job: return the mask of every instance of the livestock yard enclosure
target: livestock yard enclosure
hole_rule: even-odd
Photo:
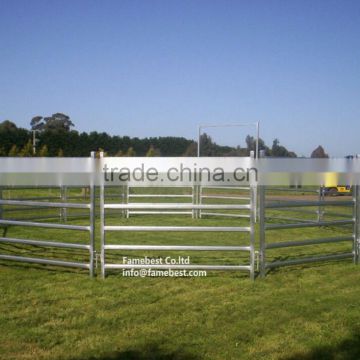
[[[353,185],[351,194],[343,196],[326,196],[320,186],[293,187],[257,186],[185,186],[141,187],[123,186],[1,187],[1,213],[0,261],[1,307],[0,336],[1,359],[225,359],[326,359],[335,354],[340,359],[355,359],[360,356],[358,335],[360,321],[359,304],[359,251],[357,242],[359,231],[359,188]],[[127,259],[165,259],[186,259],[184,263],[158,264],[132,264]],[[191,271],[192,276],[162,277],[151,270]],[[142,269],[148,270],[144,278],[133,273]]]
[[[280,266],[350,258],[355,264],[359,260],[358,247],[356,241],[359,227],[357,214],[359,193],[358,187],[354,186],[352,196],[325,197],[321,189],[313,187],[294,188],[206,186],[149,188],[122,186],[118,187],[36,188],[3,188],[1,204],[2,248],[0,259],[87,269],[92,277],[99,269],[104,278],[107,270],[112,271],[129,268],[182,269],[247,271],[253,280],[258,273],[265,277],[266,271]],[[191,257],[191,264],[133,264],[118,263],[125,257],[159,257],[164,251],[171,256]],[[96,227],[100,236],[96,237]]]

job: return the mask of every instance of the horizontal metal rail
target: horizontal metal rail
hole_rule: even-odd
[[[354,201],[350,200],[346,201],[336,201],[332,200],[326,201],[285,201],[284,199],[283,203],[266,203],[265,207],[268,209],[269,208],[273,209],[280,208],[298,207],[321,206],[352,206],[354,205]]]
[[[221,213],[213,212],[215,213],[209,212],[201,212],[201,215],[204,216],[213,216],[230,217],[246,218],[250,218],[250,215],[244,214],[235,214],[225,213]]]
[[[17,217],[16,219],[8,219],[10,220],[14,220],[29,221],[33,220],[52,219],[56,219],[60,218],[58,213],[50,215],[43,215],[28,217],[20,217],[22,218]],[[89,216],[89,212],[85,213],[67,213],[67,218],[76,219],[84,218],[88,218]],[[109,215],[118,215],[118,212],[114,211],[110,212],[109,211]],[[183,214],[186,212],[179,212],[179,214]],[[94,212],[98,215],[99,211]],[[143,213],[149,214],[149,212],[145,212]],[[191,212],[187,212],[187,214],[191,214]]]
[[[59,196],[40,196],[38,197],[21,197],[21,199],[17,198],[7,199],[9,200],[13,200],[30,201],[47,200],[59,200]]]
[[[234,200],[250,200],[250,197],[242,196],[235,196],[217,195],[201,195],[201,198],[206,199],[217,199]]]
[[[17,198],[7,199],[10,200],[23,200],[27,201],[46,200],[58,200],[61,198],[58,196],[40,196],[38,197],[25,197]],[[86,200],[90,197],[87,195],[69,195],[71,196],[66,196],[66,199],[71,200],[79,199],[82,200]],[[123,194],[118,194],[114,193],[115,194],[108,194],[104,197],[107,198],[121,197],[122,195]],[[98,194],[95,198],[99,198]]]
[[[62,186],[60,185],[56,186],[48,185],[41,185],[31,186],[23,185],[19,185],[11,186],[7,185],[2,187],[4,191],[5,190],[27,190],[25,189],[31,190],[36,189],[34,190],[44,189],[48,190],[52,189],[57,190]],[[75,185],[70,185],[71,189],[75,189],[89,188],[89,186]]]
[[[104,248],[108,250],[150,250],[173,251],[184,251],[188,250],[195,251],[250,251],[250,246],[191,246],[183,245],[179,246],[175,245],[125,245],[111,244],[107,244]]]
[[[149,215],[154,214],[159,214],[176,215],[185,215],[192,214],[192,212],[190,211],[148,211],[142,211],[134,210],[136,211],[131,211],[127,212],[131,215],[132,214],[145,214]]]
[[[200,269],[207,270],[245,270],[250,271],[251,267],[247,265],[198,265],[194,264],[190,265],[186,264],[182,265],[140,265],[118,264],[104,264],[105,269],[162,269],[166,270],[171,269],[197,269],[202,270]]]
[[[164,204],[154,203],[134,203],[132,204],[104,204],[104,209],[164,209],[191,209],[196,210],[205,209],[203,210],[210,209],[220,209],[218,210],[224,209],[224,210],[228,209],[239,210],[250,209],[250,204],[236,205],[230,204],[226,205],[220,204],[219,205],[213,204],[204,205],[204,204],[199,205],[179,203],[174,203],[172,204],[168,203]]]
[[[322,261],[338,260],[347,258],[351,258],[353,257],[353,253],[345,253],[341,254],[328,255],[313,257],[309,257],[297,259],[278,261],[264,264],[266,268],[273,268],[283,266],[294,265],[298,265],[302,264],[315,262]]]
[[[0,225],[10,225],[19,226],[38,227],[47,228],[62,229],[75,230],[84,231],[88,231],[90,230],[90,226],[71,225],[63,224],[45,223],[31,222],[12,220],[5,220],[1,219],[0,221]]]
[[[21,208],[6,208],[6,210],[3,210],[7,212],[5,213],[13,212],[17,212],[30,211],[34,211],[34,208],[30,207],[25,207]],[[36,210],[43,210],[48,209],[48,207],[44,207],[42,206],[40,207],[36,207]]]
[[[86,263],[75,262],[71,262],[58,260],[54,260],[39,258],[26,257],[9,255],[0,255],[0,260],[10,260],[22,262],[34,263],[50,265],[66,267],[73,267],[86,269],[90,269],[90,265]]]
[[[305,219],[294,218],[290,217],[274,216],[266,216],[265,218],[266,220],[271,219],[276,220],[293,221],[297,221],[301,223],[315,223],[319,222],[317,220]]]
[[[282,210],[280,211],[286,211],[298,213],[312,214],[317,214],[318,212],[318,206],[317,209],[306,209],[300,208],[288,207],[290,208],[285,207],[280,209]],[[276,208],[275,210],[277,210]]]
[[[148,187],[139,185],[129,185],[127,186],[130,191],[136,189],[142,189],[146,188],[151,189],[159,189],[168,190],[172,189],[181,190],[191,190],[193,187],[193,185],[191,185],[185,184],[181,185],[175,184],[177,185],[168,185],[162,186],[160,185],[152,187]],[[106,184],[105,189],[106,191],[108,187],[110,188],[112,187],[111,182],[110,184]],[[121,185],[124,187],[126,187],[126,185]],[[115,184],[116,187],[120,186]]]
[[[276,195],[278,196],[273,195],[269,196],[267,200],[267,202],[271,203],[278,202],[286,202],[305,201],[326,201],[324,200],[320,200],[316,199],[312,200],[307,200],[301,197],[301,195],[298,195],[297,199],[292,193],[291,195]]]
[[[147,231],[164,232],[162,231],[171,232],[249,232],[251,227],[222,227],[218,226],[218,227],[214,226],[210,227],[211,226],[110,226],[108,225],[103,227],[105,231]]]
[[[285,208],[281,208],[281,211],[287,211],[295,213],[315,214],[319,213],[319,210],[317,209],[310,210],[302,209],[296,209],[293,207],[288,208],[284,207]],[[353,215],[350,213],[347,214],[343,213],[337,213],[323,209],[320,211],[324,214],[323,215],[342,217],[349,217]]]
[[[267,190],[265,191],[273,191],[290,192],[307,193],[311,193],[318,194],[319,192],[319,190],[314,190],[298,188],[274,188],[270,187],[265,189]]]
[[[266,244],[265,247],[267,249],[273,249],[289,247],[304,246],[320,244],[327,243],[332,243],[348,241],[353,241],[353,236],[340,236],[338,237],[326,238],[322,238],[306,240],[301,240],[284,242],[272,243]]]
[[[33,201],[11,200],[0,200],[0,205],[16,205],[37,207],[38,206],[52,208],[68,208],[83,209],[90,208],[90,204],[68,203],[64,203],[60,202],[56,203],[45,202]]]
[[[128,197],[131,198],[191,198],[194,196],[190,194],[188,195],[180,194],[182,195],[168,194],[163,194],[165,195],[157,194],[129,194]]]
[[[333,221],[322,221],[310,223],[287,224],[275,224],[271,225],[267,224],[265,226],[265,230],[283,229],[300,228],[310,227],[331,226],[339,226],[343,225],[352,224],[354,223],[354,220],[337,220]]]
[[[48,247],[66,248],[79,249],[89,250],[91,246],[82,244],[69,243],[50,241],[33,240],[23,239],[0,237],[0,242],[5,243],[19,244],[30,245]]]
[[[52,214],[50,215],[43,215],[27,217],[22,217],[10,218],[7,220],[24,221],[40,220],[59,219],[59,214]],[[89,217],[89,213],[85,214],[71,214],[66,217],[73,219],[77,218],[76,219],[87,217]]]
[[[237,187],[227,186],[213,186],[209,185],[207,186],[203,186],[200,188],[205,189],[214,189],[231,190],[249,190],[250,188],[250,186],[241,186]]]

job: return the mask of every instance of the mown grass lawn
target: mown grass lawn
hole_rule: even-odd
[[[359,268],[347,263],[335,263],[301,270],[297,268],[281,270],[253,283],[241,275],[217,273],[206,278],[177,279],[153,278],[140,279],[109,276],[105,281],[87,278],[85,274],[6,266],[1,267],[1,285],[0,346],[2,359],[318,359],[358,359],[360,355],[360,315]]]
[[[245,272],[209,272],[205,278],[124,278],[119,270],[110,273],[104,281],[99,277],[92,279],[84,271],[0,261],[0,359],[158,359],[163,360],[182,359],[360,359],[360,266],[353,265],[350,260],[281,268],[270,272],[266,278],[251,282]],[[163,244],[195,243],[200,244],[223,244],[246,243],[246,238],[233,233],[226,237],[218,234],[138,234],[112,234],[107,240],[114,243]],[[232,219],[213,219],[193,220],[186,218],[161,219],[149,216],[126,219],[111,219],[110,223],[196,225],[233,225],[240,221]],[[74,236],[63,230],[44,230],[10,227],[7,236],[74,241]],[[274,252],[273,258],[284,258],[295,254],[303,256],[349,250],[350,244],[328,244]],[[339,234],[332,228],[290,230],[270,234],[271,242]],[[247,261],[237,254],[218,254],[203,252],[192,255],[192,263],[231,263]],[[33,256],[63,257],[69,254],[31,247],[25,251],[24,247],[7,247],[1,244],[1,252],[19,252]],[[86,234],[76,234],[76,240],[86,242]],[[77,260],[84,256],[80,252],[71,254]],[[118,252],[118,258],[130,252]],[[153,255],[149,251],[137,255]],[[108,259],[115,261],[115,254]]]

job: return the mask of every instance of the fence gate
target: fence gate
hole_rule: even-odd
[[[255,267],[255,221],[256,213],[255,209],[256,188],[254,185],[249,187],[249,195],[247,204],[209,204],[187,203],[153,203],[149,202],[141,203],[106,203],[105,188],[102,184],[100,187],[100,221],[101,243],[101,273],[104,278],[106,275],[106,271],[110,269],[172,269],[225,270],[241,270],[249,272],[251,278],[254,279]],[[197,212],[201,210],[207,211],[222,210],[246,210],[249,214],[248,226],[153,226],[131,225],[108,225],[107,222],[108,217],[107,210],[116,210],[126,211],[159,212],[164,216],[164,211],[176,212],[183,211]],[[109,262],[108,257],[109,253],[120,250],[133,251],[216,251],[245,252],[249,254],[248,263],[241,265],[209,265],[203,264],[143,265],[126,264],[117,262]],[[177,232],[192,233],[196,232],[239,233],[247,233],[249,236],[248,244],[241,246],[216,246],[180,245],[138,245],[131,241],[127,244],[108,243],[106,235],[110,232],[120,232],[127,235],[131,232]],[[197,221],[202,222],[199,218]],[[121,219],[120,215],[117,219]],[[126,221],[122,217],[122,221]]]

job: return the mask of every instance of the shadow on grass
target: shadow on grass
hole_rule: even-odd
[[[289,357],[286,357],[281,360],[335,360],[339,359],[344,360],[360,360],[360,334],[356,334],[350,338],[343,341],[337,345],[333,346],[326,346],[316,347],[307,353],[297,353]]]
[[[139,350],[129,350],[114,352],[93,357],[85,358],[75,358],[72,360],[200,360],[201,358],[196,355],[190,354],[182,350],[167,352],[160,349],[158,345],[151,344]]]

